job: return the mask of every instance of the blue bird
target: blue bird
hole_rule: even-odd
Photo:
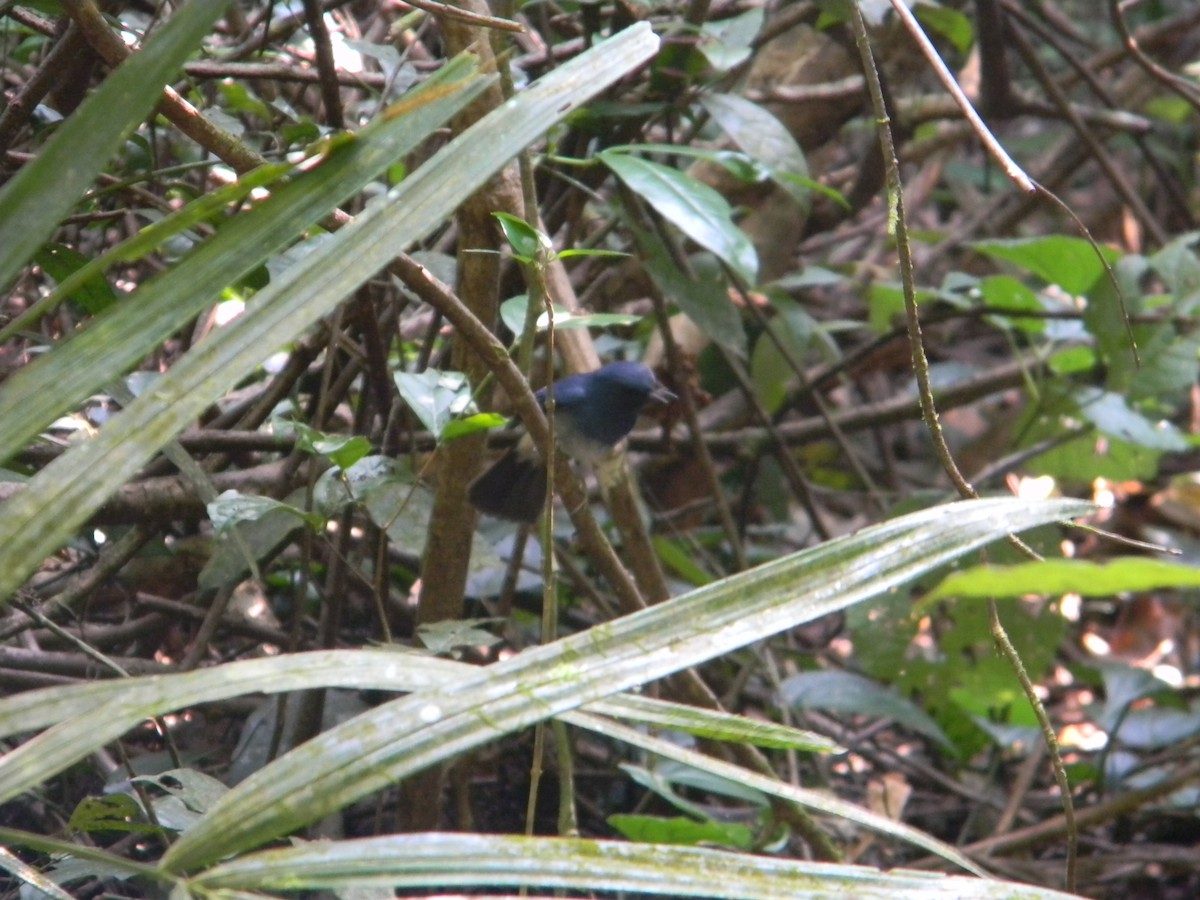
[[[553,384],[557,440],[569,456],[583,462],[596,463],[608,456],[616,445],[632,430],[641,411],[648,402],[668,403],[675,398],[656,378],[649,368],[639,363],[624,361],[608,364],[595,371],[564,377]],[[534,522],[541,513],[546,499],[547,475],[545,465],[528,435],[479,476],[469,487],[468,499],[480,511],[501,518],[519,522]],[[547,390],[543,388],[534,394],[544,409]]]

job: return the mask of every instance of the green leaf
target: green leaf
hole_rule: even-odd
[[[970,51],[975,39],[974,28],[971,19],[960,11],[940,4],[918,3],[913,5],[913,13],[920,23],[929,31],[940,35],[950,42],[959,53],[965,56]]]
[[[709,250],[730,267],[746,285],[753,286],[756,282],[758,262],[756,252],[747,235],[738,228],[732,219],[732,211],[726,199],[712,188],[673,168],[607,149],[596,156],[607,166],[634,192],[643,198],[658,212],[699,245]]]
[[[669,844],[693,846],[705,844],[748,850],[753,847],[753,831],[747,826],[734,823],[720,823],[712,820],[700,822],[684,817],[666,817],[614,814],[605,819],[609,825],[629,840],[644,843]]]
[[[402,398],[428,431],[440,437],[446,425],[455,418],[463,414],[472,404],[470,386],[465,375],[461,372],[427,369],[419,373],[395,372],[393,377]]]
[[[810,176],[804,154],[794,137],[776,117],[763,107],[740,96],[732,94],[706,93],[701,98],[702,105],[740,148],[765,167],[777,184],[799,204],[807,207],[810,192],[803,184]],[[787,179],[783,175],[794,176]]]
[[[828,670],[801,672],[784,680],[780,686],[781,699],[796,710],[811,709],[888,719],[930,738],[947,748],[953,745],[933,719],[919,707],[897,693],[859,675],[849,672]]]
[[[763,7],[755,6],[739,14],[725,18],[707,21],[701,26],[698,47],[713,68],[719,72],[728,71],[748,59],[753,51],[753,43],[762,28],[765,12]]]
[[[185,833],[165,854],[161,864],[167,872],[189,872],[223,857],[276,838],[440,761],[523,727],[699,663],[891,589],[1005,533],[1092,510],[1079,501],[1032,502],[1010,498],[961,502],[906,515],[753,569],[594,628],[525,651],[481,669],[448,689],[432,689],[390,702],[315,737],[240,783],[204,820]]]
[[[1167,451],[1180,451],[1190,448],[1190,443],[1173,423],[1165,421],[1154,422],[1131,408],[1123,396],[1096,388],[1089,387],[1077,391],[1076,398],[1082,415],[1105,434],[1136,445],[1154,450]]]
[[[341,470],[347,469],[371,452],[372,447],[369,440],[361,435],[332,435],[326,434],[297,421],[290,424],[298,436],[298,447],[303,451],[328,458]]]
[[[704,334],[739,356],[745,359],[747,339],[740,313],[729,296],[729,286],[724,274],[711,257],[692,257],[693,277],[688,277],[680,270],[672,256],[656,234],[627,220],[627,225],[637,241],[647,271],[668,299],[694,322]]]
[[[492,212],[493,217],[499,221],[502,230],[513,251],[516,258],[525,263],[530,263],[538,259],[539,255],[552,253],[553,247],[548,238],[535,228],[519,217],[503,212]]]
[[[189,3],[172,13],[163,27],[152,34],[143,47],[103,80],[102,84],[59,127],[35,159],[21,168],[0,190],[0,288],[5,287],[39,247],[43,245],[63,218],[122,144],[126,135],[154,109],[164,86],[205,37],[228,4],[225,0]]]
[[[708,739],[752,744],[766,748],[831,753],[845,752],[843,748],[819,734],[775,723],[663,701],[654,701],[634,695],[622,697],[619,704],[610,704],[603,699],[588,706],[591,712],[634,721],[638,723],[691,734]]]
[[[661,561],[677,575],[693,586],[699,587],[712,582],[715,578],[695,561],[689,547],[676,540],[660,535],[653,535],[652,542],[656,553]]]
[[[698,898],[770,898],[780,900],[844,897],[859,900],[928,900],[935,897],[971,900],[1068,900],[1064,893],[1025,884],[907,869],[883,871],[871,866],[810,862],[777,855],[735,853],[709,848],[592,839],[446,833],[391,835],[340,841],[303,842],[224,862],[187,880],[187,888],[195,896],[217,896],[221,890],[298,891],[383,884],[405,895],[462,889],[466,892],[515,893],[518,887],[538,886],[538,895],[620,895],[652,891],[660,896]]]
[[[638,315],[607,313],[575,313],[560,305],[553,306],[555,329],[616,327],[634,325],[641,321],[643,317]],[[528,299],[527,295],[520,295],[508,299],[501,304],[500,317],[507,328],[515,334],[520,334],[524,326]],[[549,315],[543,311],[537,319],[536,326],[539,331],[546,331],[549,327]]]
[[[453,419],[444,426],[440,436],[442,441],[450,441],[472,434],[504,426],[507,422],[507,418],[497,413],[488,412],[471,415],[463,418]]]
[[[987,305],[1017,312],[1042,313],[1045,308],[1035,292],[1017,278],[1006,275],[995,275],[983,279],[978,286],[978,291]],[[990,319],[1032,334],[1043,334],[1046,329],[1045,321],[1037,317],[1023,318],[1016,315],[1010,320],[1005,313],[998,313]]]
[[[1049,283],[1058,285],[1072,295],[1084,295],[1104,274],[1104,267],[1095,249],[1086,240],[1060,235],[1041,237],[972,242],[971,247],[984,255],[1013,263]],[[1111,265],[1120,257],[1120,252],[1102,245],[1100,252]]]
[[[1093,597],[1112,596],[1128,592],[1138,592],[1172,588],[1200,588],[1200,568],[1141,557],[1126,557],[1102,563],[1070,559],[1053,559],[1010,566],[980,565],[948,575],[922,602],[921,606],[947,597],[982,598],[1005,596],[1046,595],[1057,596],[1070,593]]]
[[[422,646],[431,653],[446,655],[463,648],[487,648],[501,642],[503,638],[478,626],[506,623],[506,619],[488,619],[455,619],[432,623],[421,624],[417,626],[416,635]]]
[[[54,293],[70,297],[88,314],[97,314],[117,302],[117,295],[105,278],[99,274],[74,278],[88,266],[88,259],[77,251],[60,244],[50,244],[40,250],[35,257],[37,264],[58,283],[60,289]],[[28,317],[21,315],[22,325]],[[69,281],[71,286],[63,288]]]
[[[235,490],[228,490],[223,492],[207,505],[207,511],[217,534],[221,534],[237,524],[244,522],[256,522],[269,513],[277,511],[292,515],[314,528],[319,527],[325,523],[322,517],[302,510],[266,496],[242,494]]]
[[[92,834],[100,832],[117,832],[147,834],[159,834],[162,830],[145,821],[140,804],[131,796],[124,793],[116,793],[98,797],[86,797],[75,808],[66,827],[74,833]]]
[[[266,511],[252,520],[239,523],[236,541],[231,533],[220,536],[212,549],[212,553],[198,577],[198,587],[205,590],[218,588],[241,581],[249,571],[247,552],[259,563],[274,553],[299,530],[310,525],[308,518],[296,516],[295,511],[302,508],[306,500],[307,489],[301,488],[286,497],[282,508]],[[322,519],[328,518],[332,513],[324,508],[321,512]]]

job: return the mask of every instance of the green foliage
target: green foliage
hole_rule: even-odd
[[[1073,593],[1085,596],[1114,596],[1126,592],[1149,591],[1163,588],[1200,587],[1200,570],[1176,563],[1138,557],[1127,557],[1099,563],[1084,560],[1050,559],[1010,566],[979,566],[949,574],[937,588],[923,599],[922,606],[948,597],[968,598],[1015,597],[1033,594],[1058,595]]]
[[[758,265],[755,250],[749,239],[732,221],[732,211],[726,199],[711,188],[677,169],[624,153],[608,150],[598,155],[599,160],[615,173],[627,186],[691,239],[714,254],[747,285],[755,285]]]

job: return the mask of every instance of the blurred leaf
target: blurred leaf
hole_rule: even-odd
[[[1200,734],[1200,699],[1192,699],[1183,710],[1160,706],[1139,707],[1130,711],[1120,723],[1118,731],[1110,736],[1114,742],[1131,749],[1151,751],[1174,747],[1190,741]]]
[[[677,575],[693,586],[701,586],[712,582],[715,578],[694,560],[692,555],[682,543],[662,535],[653,535],[652,542],[656,553],[661,561]]]
[[[1075,395],[1082,415],[1104,434],[1124,441],[1154,450],[1165,451],[1179,451],[1188,449],[1191,445],[1178,428],[1168,421],[1153,422],[1130,407],[1123,396],[1097,388],[1089,387],[1078,390]]]
[[[980,241],[970,244],[976,251],[993,258],[1010,262],[1051,284],[1057,284],[1072,295],[1085,295],[1104,274],[1104,267],[1096,251],[1086,240],[1060,235],[1050,235],[1041,237]],[[1102,246],[1099,251],[1111,266],[1121,255],[1118,251]]]
[[[1098,726],[1111,734],[1124,718],[1133,704],[1140,700],[1172,690],[1171,686],[1143,668],[1114,660],[1094,660],[1089,667],[1098,669],[1102,676],[1104,688],[1104,698],[1096,718]]]
[[[951,742],[933,719],[913,703],[895,692],[857,674],[840,671],[808,671],[789,676],[780,685],[781,700],[796,710],[810,709],[888,719],[932,739],[946,747],[952,747]]]
[[[668,818],[655,816],[614,814],[607,817],[607,823],[628,840],[645,843],[686,845],[693,846],[705,844],[748,850],[753,847],[753,831],[747,826],[735,823],[720,823],[710,819],[700,823],[693,819],[681,817]]]
[[[188,4],[174,11],[162,28],[156,30],[141,49],[114,70],[92,94],[58,128],[33,161],[21,167],[0,190],[0,288],[4,288],[52,232],[121,145],[125,137],[153,110],[166,84],[203,39],[228,4],[224,0]]]
[[[958,53],[964,56],[969,53],[975,39],[975,32],[971,19],[959,10],[938,4],[915,3],[912,12],[925,29],[946,39]]]
[[[1027,464],[1031,474],[1051,475],[1065,485],[1088,485],[1098,477],[1121,481],[1150,479],[1157,474],[1162,451],[1111,437],[1101,439],[1091,432],[1038,455]],[[1026,440],[1030,445],[1048,436],[1058,437],[1063,429],[1057,425],[1052,428],[1027,431]]]
[[[462,418],[452,420],[446,424],[441,433],[441,439],[446,442],[472,434],[504,426],[508,420],[503,416],[497,413],[480,413]]]
[[[507,619],[492,619],[462,619],[446,620],[434,623],[424,623],[417,626],[416,636],[422,646],[430,652],[441,655],[448,655],[452,651],[464,648],[488,648],[502,642],[503,638],[478,626],[483,625],[505,623]]]
[[[281,507],[265,511],[252,520],[239,523],[237,533],[241,540],[232,540],[232,532],[222,535],[214,542],[211,555],[199,575],[197,586],[203,590],[217,589],[242,580],[250,572],[246,557],[247,551],[257,563],[276,552],[301,528],[310,527],[307,519],[296,515],[294,510],[303,506],[308,491],[302,487],[288,496]],[[331,513],[322,509],[323,519]]]
[[[710,817],[704,806],[678,792],[677,787],[689,788],[733,799],[747,806],[764,811],[770,807],[767,796],[738,782],[723,778],[708,771],[694,768],[672,760],[658,761],[650,768],[626,763],[620,766],[621,770],[636,782],[682,811],[703,820]]]
[[[1080,346],[1057,351],[1048,360],[1049,367],[1055,374],[1064,376],[1092,371],[1097,363],[1096,352],[1092,347]]]
[[[952,573],[922,600],[921,607],[946,597],[977,598],[1009,596],[1077,594],[1090,597],[1113,596],[1128,592],[1141,592],[1167,588],[1200,588],[1200,569],[1145,557],[1125,557],[1101,563],[1072,559],[1050,559],[1010,566],[981,565]]]
[[[1182,314],[1191,314],[1192,310],[1200,300],[1200,262],[1196,248],[1200,235],[1193,231],[1177,236],[1148,258],[1150,266],[1162,278],[1167,290],[1176,298],[1176,311]]]
[[[73,833],[92,834],[107,832],[116,832],[146,834],[160,834],[161,830],[146,821],[140,805],[132,796],[124,793],[114,793],[99,797],[87,797],[76,806],[67,824],[68,830]]]
[[[1042,334],[1046,329],[1045,320],[1034,317],[1024,318],[1017,315],[1009,316],[1007,311],[1012,310],[1015,314],[1024,311],[1036,314],[1044,312],[1045,308],[1034,291],[1018,279],[1007,275],[995,275],[983,279],[978,286],[979,294],[989,307],[998,307],[1006,310],[988,318],[1031,334]]]
[[[393,544],[416,556],[420,556],[423,552],[433,508],[433,493],[400,461],[382,456],[368,456],[356,463],[331,488],[345,492],[347,502],[362,503],[374,523],[386,531]],[[479,533],[474,533],[472,540],[468,571],[472,573],[504,565],[495,552]]]
[[[706,21],[701,27],[698,48],[715,71],[726,72],[748,59],[753,50],[753,43],[762,28],[765,12],[763,7],[756,6],[734,16]]]
[[[716,255],[749,286],[755,285],[758,265],[756,252],[747,235],[738,228],[732,219],[732,211],[724,197],[707,185],[676,169],[622,153],[606,150],[596,154],[626,185],[690,238]]]
[[[763,332],[756,341],[751,357],[750,371],[757,395],[768,412],[773,414],[779,411],[787,398],[789,385],[796,379],[796,373],[788,358],[780,349],[780,344],[790,350],[793,359],[804,359],[804,348],[796,345],[791,331],[785,322],[776,319],[768,322]]]

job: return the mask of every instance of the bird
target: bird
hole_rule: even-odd
[[[559,444],[570,457],[582,462],[594,464],[609,456],[617,444],[629,434],[643,408],[650,402],[666,404],[675,399],[675,395],[662,385],[648,367],[638,362],[617,361],[590,372],[567,376],[553,383],[556,434]],[[519,442],[473,481],[468,490],[469,501],[481,512],[506,520],[525,523],[535,522],[544,507],[547,488],[547,466],[526,434]],[[536,399],[545,409],[547,388],[535,392]]]

